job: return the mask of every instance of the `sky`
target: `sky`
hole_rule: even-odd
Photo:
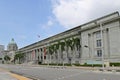
[[[80,25],[103,16],[117,11],[120,12],[120,0],[78,0],[0,0],[0,45],[4,45],[5,47],[6,48],[8,44],[11,40],[13,37],[19,48],[25,47],[26,46],[44,39],[54,35],[65,31]]]

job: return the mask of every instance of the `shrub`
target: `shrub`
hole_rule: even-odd
[[[112,65],[116,66],[120,66],[120,63],[110,63],[110,66],[114,66]]]
[[[39,65],[43,63],[41,62],[40,60],[38,63]]]
[[[82,65],[80,64],[75,64],[73,65],[78,66],[91,67],[102,67],[102,64],[88,64],[86,63]]]

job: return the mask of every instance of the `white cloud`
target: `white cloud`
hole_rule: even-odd
[[[90,12],[90,16],[88,17],[93,18],[94,18],[103,16],[107,14],[109,14],[116,11],[120,11],[120,0],[114,0],[116,1],[112,0],[106,0],[102,1],[96,0],[92,0],[92,8]]]
[[[66,28],[71,28],[87,22],[88,21],[92,19],[94,19],[98,17],[100,17],[113,12],[117,10],[120,11],[120,0],[106,0],[102,1],[98,0],[52,0],[53,8],[53,13],[56,18],[57,21]]]
[[[83,1],[85,0],[57,0],[57,2],[55,3],[53,3],[53,13],[57,19],[59,23],[63,25],[64,27],[69,28],[76,26],[83,22],[85,19],[86,21],[87,16],[89,15],[89,11],[91,7],[91,2],[88,0]],[[86,13],[88,14],[85,14]]]
[[[50,19],[47,23],[48,26],[52,26],[53,24],[53,23]]]
[[[42,28],[46,29],[47,28],[51,27],[54,23],[53,19],[51,17],[46,23],[42,25]]]

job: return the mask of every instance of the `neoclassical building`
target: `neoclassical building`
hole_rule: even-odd
[[[4,56],[3,51],[4,53],[4,45],[0,45],[0,62],[1,64]]]
[[[7,50],[4,50],[3,52],[3,56],[4,56],[8,55],[10,58],[10,62],[9,60],[10,63],[13,62],[15,53],[18,49],[17,43],[15,42],[13,38],[12,38],[10,42],[9,42],[7,46]],[[3,58],[4,60],[4,57]]]
[[[120,62],[120,17],[118,12],[114,12],[114,13],[107,15],[89,22],[76,27],[66,31],[40,41],[34,43],[19,49],[19,51],[25,55],[24,60],[24,62],[28,63],[31,62],[37,63],[38,61],[44,64],[45,63],[76,63],[85,64],[83,63],[92,64],[100,64],[104,61],[105,62]]]

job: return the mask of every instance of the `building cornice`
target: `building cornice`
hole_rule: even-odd
[[[91,22],[94,23],[93,25],[86,28],[84,28],[80,30],[79,29],[79,33],[80,33],[87,30],[91,30],[92,29],[100,26],[101,23],[103,26],[108,24],[112,22],[119,21],[120,21],[120,16],[118,17],[116,17],[106,21],[102,22],[96,23],[98,21]]]
[[[32,49],[33,48],[47,44],[51,42],[59,40],[58,39],[58,38],[61,39],[65,38],[64,37],[64,35],[69,35],[65,37],[70,37],[71,35],[75,35],[84,31],[92,29],[99,26],[100,22],[101,23],[104,25],[117,20],[120,20],[120,17],[118,12],[115,12],[113,13],[102,17],[89,22],[78,26],[69,30],[63,32],[55,35],[47,38],[43,40],[39,41],[29,45],[19,49],[20,50]],[[116,16],[116,17],[106,20],[102,21],[104,22],[100,21],[100,20],[110,17],[111,16]],[[73,32],[77,31],[76,32],[78,33],[70,34]],[[89,26],[85,28],[84,29],[85,26]]]

